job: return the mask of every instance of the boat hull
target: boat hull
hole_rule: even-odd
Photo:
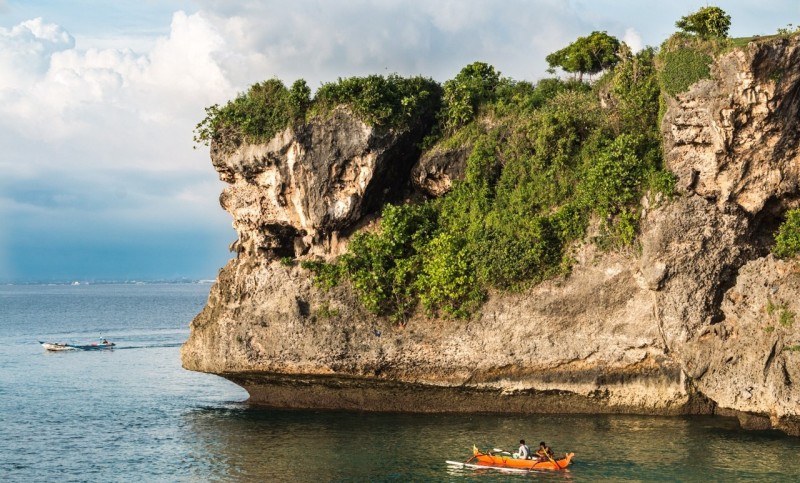
[[[65,351],[78,350],[73,347],[66,344],[56,343],[49,343],[40,341],[40,343],[46,350],[51,351]]]
[[[481,465],[448,460],[445,463],[455,468],[463,469],[484,470],[490,470],[502,472],[513,473],[527,473],[531,471],[536,471],[536,470],[501,467],[485,465]]]
[[[114,343],[109,343],[105,344],[101,343],[84,345],[77,345],[62,343],[55,343],[38,341],[47,350],[57,352],[63,351],[86,350],[106,350],[113,349],[116,344]]]

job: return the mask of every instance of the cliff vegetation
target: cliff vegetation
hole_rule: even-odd
[[[625,44],[603,32],[595,32],[548,56],[552,72],[558,67],[577,76],[571,79],[548,78],[535,84],[504,77],[490,65],[479,61],[466,66],[452,79],[441,85],[427,78],[373,75],[343,79],[322,85],[312,97],[305,80],[296,80],[289,89],[277,78],[258,83],[224,106],[210,106],[195,131],[195,141],[231,150],[244,143],[265,143],[283,129],[331,113],[342,104],[368,125],[392,131],[407,131],[418,125],[432,125],[420,146],[427,152],[463,150],[466,154],[463,179],[456,180],[445,195],[421,202],[384,206],[379,230],[356,234],[346,255],[335,261],[303,260],[303,267],[315,272],[319,284],[330,288],[347,278],[367,310],[402,322],[420,303],[428,315],[464,318],[477,311],[489,290],[521,290],[551,276],[569,272],[572,262],[571,247],[586,239],[607,250],[635,245],[643,195],[661,201],[673,194],[675,177],[663,166],[659,125],[667,96],[677,96],[699,80],[709,78],[712,60],[735,42],[726,38],[731,18],[717,7],[707,7],[676,22],[681,31],[665,41],[658,53],[651,47],[633,55]],[[593,83],[582,82],[583,75],[604,74]]]
[[[269,141],[280,131],[292,125],[305,123],[310,117],[330,115],[337,106],[346,105],[367,125],[398,129],[407,129],[424,119],[432,116],[438,109],[441,102],[441,87],[433,80],[421,77],[404,78],[396,75],[386,76],[372,75],[365,77],[354,77],[323,84],[312,98],[310,89],[304,79],[297,79],[289,89],[278,79],[271,79],[254,85],[222,107],[216,104],[206,108],[206,117],[196,125],[194,139],[195,143],[208,145],[213,141],[226,150],[232,150],[244,143],[261,143]]]
[[[444,196],[418,203],[385,207],[378,231],[355,235],[347,255],[329,266],[311,262],[304,265],[317,271],[322,283],[330,285],[345,277],[351,281],[367,309],[403,321],[419,302],[428,314],[465,318],[479,308],[488,290],[520,290],[553,275],[569,271],[571,264],[570,245],[585,238],[591,220],[595,220],[594,241],[609,249],[632,245],[636,234],[640,199],[646,192],[658,197],[671,194],[673,178],[661,165],[660,136],[657,126],[659,87],[652,48],[634,55],[627,53],[616,67],[593,85],[574,80],[546,79],[534,84],[502,77],[492,66],[479,62],[468,65],[453,79],[444,83],[442,105],[437,115],[437,123],[424,142],[429,152],[468,148],[464,175]]]

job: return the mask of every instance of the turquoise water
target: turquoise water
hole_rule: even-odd
[[[532,416],[379,414],[309,411],[278,411],[247,407],[245,391],[218,377],[185,371],[180,367],[179,346],[188,336],[188,322],[204,305],[209,285],[175,285],[0,286],[0,416],[0,481],[230,481],[622,481],[800,481],[800,441],[774,432],[741,432],[734,421],[720,418],[668,418],[609,416]],[[447,467],[445,460],[467,460],[472,447],[514,449],[520,437],[535,444],[543,438],[558,452],[575,451],[574,463],[567,472],[515,474]],[[46,353],[36,340],[89,343],[105,336],[119,345],[114,351]]]

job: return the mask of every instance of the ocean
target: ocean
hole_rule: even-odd
[[[774,432],[743,432],[732,419],[706,417],[659,417],[568,415],[429,415],[270,410],[246,405],[247,392],[219,377],[182,370],[178,348],[188,337],[188,322],[204,307],[210,284],[175,284],[7,285],[0,288],[0,481],[140,481],[144,482],[311,481],[445,481],[468,482],[524,481],[800,481],[800,440]],[[558,453],[575,452],[569,471],[515,474],[450,467],[445,460],[467,461],[473,444],[483,449],[498,448],[514,450],[522,437],[533,446],[543,439]],[[114,350],[47,353],[37,341],[92,343],[104,337],[118,344]]]

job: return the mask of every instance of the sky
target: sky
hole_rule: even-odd
[[[0,0],[0,283],[35,282],[212,279],[231,256],[226,247],[236,238],[229,215],[219,207],[218,198],[223,185],[212,168],[206,146],[193,147],[192,129],[204,116],[204,107],[229,100],[255,82],[276,77],[288,84],[301,77],[313,88],[341,77],[377,74],[421,75],[445,82],[471,61],[485,61],[513,79],[535,81],[546,76],[544,56],[597,29],[626,41],[634,50],[659,44],[675,31],[675,20],[709,4],[705,1],[585,0],[264,0]],[[796,0],[742,0],[714,2],[732,16],[731,36],[769,35],[790,23],[800,26],[800,3]]]

